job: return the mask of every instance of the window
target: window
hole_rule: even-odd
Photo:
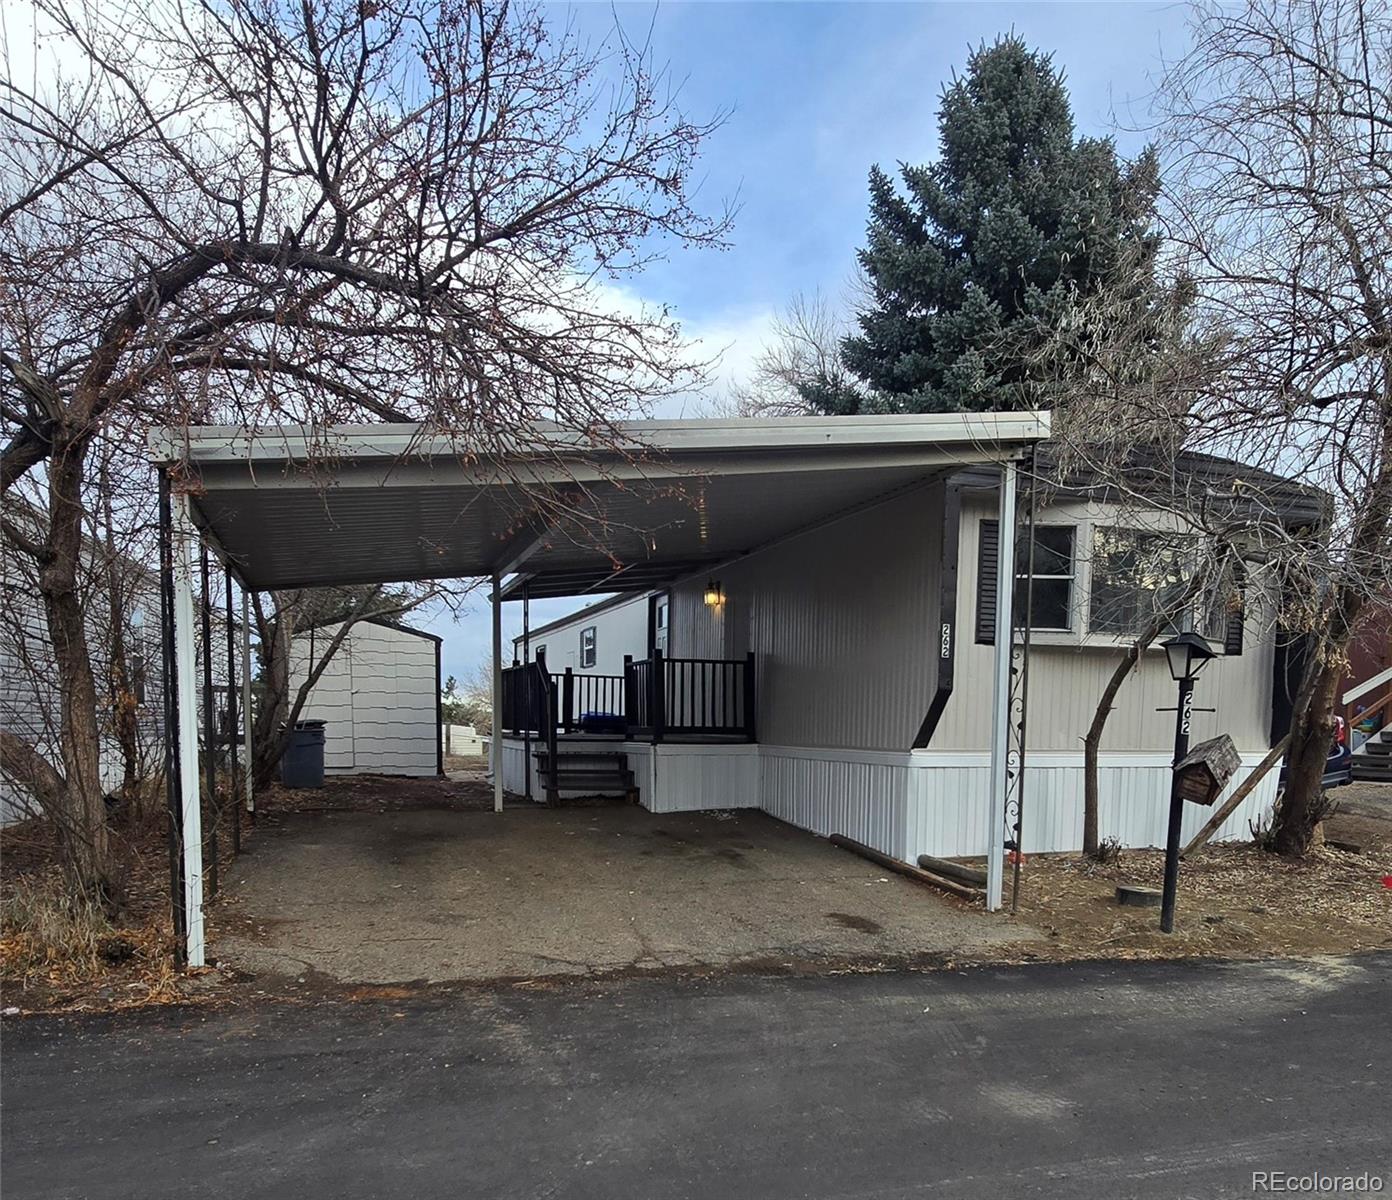
[[[1073,595],[1075,572],[1074,559],[1075,527],[1060,525],[1036,525],[1034,530],[1033,589],[1029,592],[1030,547],[1027,537],[1021,536],[1016,548],[1016,578],[1014,603],[1017,614],[1024,611],[1028,596],[1031,603],[1030,626],[1032,630],[1067,631],[1072,628]]]
[[[1093,532],[1089,626],[1090,632],[1129,636],[1136,636],[1156,614],[1174,605],[1188,583],[1190,551],[1181,537],[1122,528],[1097,526]],[[1175,632],[1185,621],[1172,619],[1164,625],[1163,632]]]
[[[543,659],[546,651],[546,646],[544,643],[536,645],[534,653],[534,658],[537,662]]]
[[[581,630],[580,637],[580,667],[585,668],[593,667],[596,662],[596,627],[591,626]]]
[[[1076,527],[1072,525],[1036,525],[1034,531],[1034,583],[1032,597],[1031,629],[1047,632],[1067,632],[1073,629]],[[980,524],[976,633],[977,643],[990,644],[994,641],[998,552],[998,522],[984,519]],[[1020,530],[1015,550],[1016,580],[1014,594],[1015,612],[1024,613],[1030,561],[1029,541]]]

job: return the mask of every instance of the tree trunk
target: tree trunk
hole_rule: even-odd
[[[1273,815],[1272,846],[1279,854],[1303,858],[1313,841],[1315,827],[1324,814],[1322,779],[1326,768],[1333,737],[1333,707],[1342,673],[1338,660],[1312,663],[1312,683],[1292,714],[1285,789]]]
[[[101,781],[97,697],[78,582],[83,527],[82,484],[87,442],[82,433],[58,440],[49,463],[49,525],[39,582],[54,659],[60,706],[60,747],[64,767],[66,820],[61,825],[65,864],[73,886],[94,898],[109,898],[110,858],[104,794]]]
[[[1317,824],[1324,814],[1322,779],[1332,743],[1334,708],[1348,650],[1367,600],[1358,579],[1338,584],[1324,609],[1321,646],[1309,664],[1292,715],[1286,785],[1273,813],[1272,844],[1277,853],[1301,858],[1308,850]],[[1379,471],[1357,515],[1348,544],[1348,555],[1353,563],[1378,563],[1384,559],[1392,516],[1392,361],[1382,376],[1386,382],[1380,394],[1383,414]]]
[[[1118,693],[1125,680],[1135,667],[1141,655],[1155,635],[1150,629],[1128,648],[1116,666],[1104,689],[1084,740],[1085,791],[1084,796],[1083,853],[1094,857],[1099,851],[1099,809],[1100,805],[1099,762],[1100,747],[1106,723]]]
[[[258,653],[261,669],[260,707],[253,726],[253,760],[249,767],[253,773],[254,786],[258,789],[266,787],[275,778],[287,741],[282,729],[288,713],[289,651],[290,630],[294,622],[284,614],[274,621],[267,620],[258,594],[253,598],[260,635]]]
[[[108,611],[109,644],[108,669],[108,688],[113,732],[121,753],[123,770],[121,795],[128,806],[139,803],[139,771],[140,767],[137,701],[132,685],[126,637],[126,613],[123,566],[117,550],[111,499],[111,484],[107,463],[103,460],[100,471],[99,493],[101,497]]]
[[[1123,654],[1102,692],[1090,726],[1084,738],[1084,810],[1083,853],[1094,857],[1099,849],[1099,809],[1100,803],[1099,756],[1102,737],[1116,697],[1125,681],[1168,621],[1176,617],[1204,589],[1205,577],[1201,572],[1193,577],[1173,604],[1157,613]]]

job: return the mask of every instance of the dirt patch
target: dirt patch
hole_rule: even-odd
[[[1207,847],[1181,865],[1175,934],[1160,933],[1157,909],[1126,908],[1115,903],[1115,886],[1125,883],[1160,888],[1164,876],[1162,851],[1123,851],[1118,862],[1103,866],[1075,856],[1029,858],[1023,873],[1018,919],[1035,925],[1049,935],[1046,946],[1031,946],[1023,957],[1057,959],[1092,958],[1253,957],[1337,954],[1392,946],[1392,891],[1382,880],[1392,869],[1392,858],[1320,848],[1303,861],[1289,861],[1267,853],[1248,843]]]
[[[824,915],[841,927],[872,935],[882,932],[882,926],[866,917],[838,912],[829,912]]]
[[[404,777],[365,774],[335,777],[322,788],[290,789],[275,785],[265,789],[257,799],[258,819],[274,819],[282,814],[312,812],[393,812],[435,810],[460,811],[487,811],[493,808],[493,789],[479,771],[462,778]]]

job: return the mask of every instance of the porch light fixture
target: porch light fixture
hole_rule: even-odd
[[[1177,682],[1195,679],[1205,663],[1214,657],[1214,653],[1206,639],[1194,632],[1186,632],[1173,637],[1162,643],[1172,677]]]
[[[709,580],[704,593],[704,604],[711,608],[719,608],[724,600],[724,594],[720,583],[715,580]]]

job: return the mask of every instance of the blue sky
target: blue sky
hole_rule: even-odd
[[[702,154],[698,201],[712,207],[731,197],[740,205],[729,250],[677,251],[624,285],[653,303],[668,303],[707,353],[722,353],[721,377],[739,378],[757,352],[775,315],[795,293],[819,290],[838,303],[843,296],[866,225],[866,175],[872,163],[929,162],[936,152],[936,111],[942,84],[963,68],[970,49],[1012,29],[1037,48],[1051,51],[1067,77],[1078,133],[1115,136],[1124,154],[1143,146],[1146,99],[1164,60],[1180,53],[1188,43],[1184,5],[1112,4],[741,3],[554,4],[551,12],[596,41],[608,35],[616,19],[636,42],[651,32],[655,61],[666,64],[686,112],[697,119],[732,110]],[[482,598],[462,620],[418,615],[416,622],[444,636],[443,669],[462,679],[472,674],[489,652],[489,616]],[[535,602],[533,626],[565,614],[580,601]],[[505,606],[507,637],[520,630],[520,605]]]

